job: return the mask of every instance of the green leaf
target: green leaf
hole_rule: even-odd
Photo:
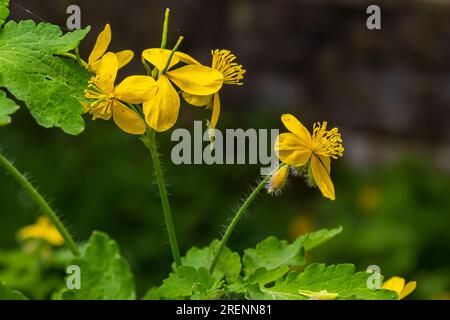
[[[4,24],[10,13],[9,8],[9,4],[10,0],[0,0],[0,27]]]
[[[165,279],[160,287],[151,289],[143,299],[183,299],[188,297],[193,298],[204,298],[212,291],[220,286],[220,285],[211,275],[206,268],[202,268],[196,269],[189,266],[181,266],[166,279]]]
[[[120,254],[118,244],[106,234],[101,232],[94,232],[84,250],[82,257],[74,258],[70,264],[79,266],[81,273],[81,289],[77,290],[64,289],[61,296],[63,300],[130,300],[136,298],[134,279],[127,262]]]
[[[15,102],[8,98],[7,97],[5,92],[1,90],[0,91],[0,126],[6,125],[10,123],[11,119],[10,115],[14,113],[19,107],[17,106]]]
[[[329,240],[342,232],[343,228],[342,226],[337,227],[339,228],[329,229],[322,229],[318,231],[307,234],[305,239],[303,243],[303,245],[306,251],[308,251]]]
[[[342,226],[334,229],[324,229],[301,236],[291,244],[284,240],[279,240],[273,236],[269,237],[258,244],[255,249],[246,249],[243,259],[244,269],[246,276],[250,277],[248,281],[255,281],[255,279],[260,279],[257,281],[265,281],[281,274],[282,270],[288,271],[288,266],[299,266],[305,264],[304,256],[305,252],[327,241],[342,232]],[[274,274],[269,274],[272,269]],[[257,269],[264,268],[261,270]]]
[[[0,300],[27,300],[27,298],[19,292],[14,290],[13,290],[5,285],[1,282],[0,283]]]
[[[249,276],[255,272],[259,268],[264,268],[268,270],[275,269],[283,266],[296,265],[300,265],[304,264],[304,255],[303,244],[304,238],[303,236],[296,239],[291,245],[285,240],[278,240],[276,237],[270,236],[258,244],[255,249],[248,249],[244,251],[243,261],[245,274]]]
[[[6,87],[11,94],[18,100],[23,101],[28,108],[38,124],[46,128],[59,127],[68,134],[78,134],[84,130],[84,122],[81,116],[83,109],[79,101],[84,99],[83,93],[90,75],[89,72],[70,59],[66,59],[58,56],[77,47],[80,42],[89,32],[90,28],[67,33],[63,35],[61,31],[57,26],[45,23],[36,24],[32,21],[27,20],[19,23],[10,20],[0,31],[0,87]]]
[[[359,272],[355,273],[355,266],[351,264],[332,265],[327,267],[325,264],[312,264],[301,273],[293,272],[289,273],[284,279],[279,279],[272,287],[260,286],[256,284],[249,284],[247,287],[249,298],[254,299],[296,300],[301,300],[310,299],[311,297],[300,294],[298,290],[304,290],[319,293],[337,294],[337,299],[363,299],[368,300],[377,299],[396,299],[396,294],[391,291],[381,289],[377,290],[367,288],[367,280],[371,273]]]
[[[216,238],[209,246],[202,248],[193,247],[187,252],[186,256],[182,258],[182,265],[194,267],[196,269],[204,268],[209,269],[220,243]],[[225,247],[220,256],[213,274],[216,279],[220,279],[224,277],[231,277],[240,274],[242,266],[239,254],[230,250],[229,248]]]

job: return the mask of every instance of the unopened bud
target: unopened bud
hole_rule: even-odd
[[[269,181],[267,185],[267,190],[269,194],[273,194],[277,195],[279,194],[286,183],[289,173],[289,167],[287,166],[283,166],[274,173]]]

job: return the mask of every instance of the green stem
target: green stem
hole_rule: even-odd
[[[11,162],[0,153],[0,163],[30,195],[33,199],[38,205],[41,209],[43,213],[45,213],[60,233],[64,239],[66,244],[74,256],[79,256],[80,252],[75,242],[69,233],[55,213],[48,204],[45,200],[40,194],[32,185],[24,175],[19,172]]]
[[[161,70],[161,74],[165,74],[168,68],[169,68],[170,62],[173,57],[174,54],[177,50],[183,39],[183,36],[180,36],[177,42],[173,48],[165,65],[162,71]]]
[[[173,257],[174,261],[177,266],[181,265],[180,251],[179,250],[174,224],[171,211],[166,188],[165,181],[157,149],[155,133],[153,129],[149,129],[143,137],[142,140],[144,144],[150,152],[153,164],[158,186],[163,211],[170,244]]]
[[[168,27],[169,21],[170,9],[166,7],[164,21],[163,26],[162,39],[161,44],[161,48],[164,49],[166,48],[167,41]]]
[[[265,186],[270,179],[273,173],[274,172],[279,169],[283,165],[280,165],[270,174],[265,177],[257,186],[248,197],[244,203],[233,218],[221,240],[220,244],[216,252],[212,262],[209,270],[211,274],[213,273],[219,258],[231,235],[235,228],[237,224],[244,215],[246,211],[250,204],[254,201],[256,197],[259,193]]]

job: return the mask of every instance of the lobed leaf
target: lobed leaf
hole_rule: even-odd
[[[1,90],[0,91],[0,126],[6,125],[10,123],[11,119],[10,115],[12,114],[19,108],[14,101],[8,98],[7,97],[5,92]]]
[[[118,244],[105,233],[99,232],[94,232],[84,250],[82,257],[74,258],[70,264],[79,266],[81,273],[81,288],[72,290],[64,289],[60,296],[64,300],[131,300],[136,298],[134,279],[127,262],[120,254]]]
[[[84,130],[84,122],[82,116],[83,109],[79,101],[84,99],[83,92],[89,78],[90,73],[72,60],[57,56],[77,47],[80,42],[89,31],[89,27],[64,34],[57,26],[46,23],[36,25],[32,20],[18,22],[10,21],[0,29],[0,87],[5,87],[16,99],[24,102],[39,125],[48,128],[56,126],[61,128],[65,132],[73,135],[78,134]]]

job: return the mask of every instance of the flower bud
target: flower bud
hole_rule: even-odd
[[[272,176],[267,185],[267,190],[269,194],[273,194],[277,195],[279,194],[286,183],[289,173],[289,167],[287,166],[283,166],[275,172]]]

